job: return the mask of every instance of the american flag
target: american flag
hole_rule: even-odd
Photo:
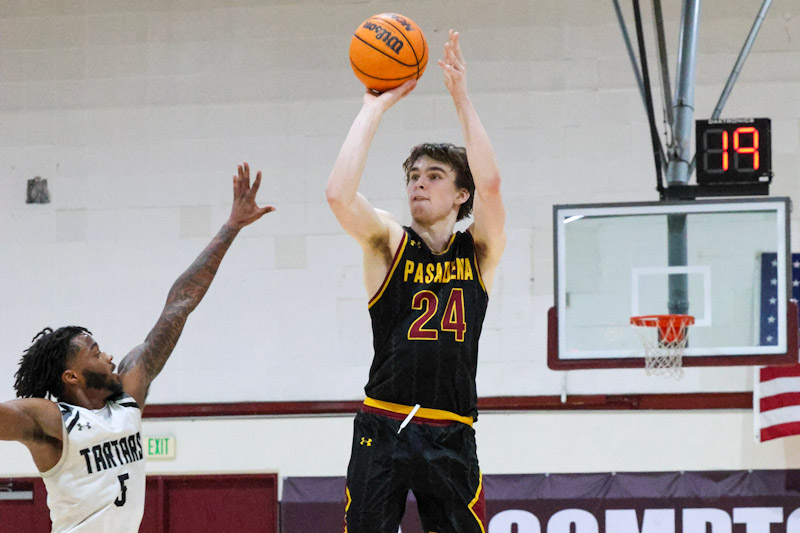
[[[756,370],[755,403],[757,436],[761,442],[781,437],[800,434],[800,364],[783,366],[767,366]],[[777,345],[777,253],[763,253],[761,259],[761,282],[760,345]],[[791,260],[792,272],[792,298],[796,300],[800,299],[800,254],[792,254]]]

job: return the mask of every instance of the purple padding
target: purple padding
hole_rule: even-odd
[[[343,532],[345,503],[345,477],[285,477],[283,481],[283,492],[280,504],[281,522],[281,533]],[[401,525],[403,533],[422,533],[417,513],[416,502],[412,493],[408,494],[406,512]]]
[[[339,532],[343,531],[343,523],[345,500],[345,477],[288,477],[283,479],[283,487],[282,498],[280,503],[281,527],[281,532],[302,532],[321,531]]]
[[[344,504],[345,498],[345,477],[284,477],[283,484],[282,503],[325,502],[335,502]]]
[[[753,471],[659,472],[652,473],[540,474],[486,475],[483,480],[487,500],[516,500],[521,496],[534,499],[547,499],[679,498],[713,498],[743,496],[800,496],[800,470],[758,470]],[[332,477],[287,477],[283,479],[283,492],[282,503],[327,502],[345,504],[345,477]],[[408,498],[413,500],[413,493]]]
[[[552,474],[490,475],[484,476],[484,486],[487,500],[518,500],[521,494],[533,499],[563,499],[567,500],[588,498],[594,499],[639,498],[717,498],[739,496],[797,496],[800,489],[800,470],[761,470],[754,471],[661,472],[647,473]]]
[[[754,471],[662,472],[646,473],[554,474],[487,475],[483,478],[489,533],[537,533],[598,531],[602,533],[637,527],[639,532],[656,530],[671,533],[683,532],[746,533],[753,531],[786,532],[788,523],[794,524],[790,529],[794,533],[800,525],[800,470],[762,470]],[[281,506],[281,533],[342,532],[345,498],[345,477],[284,478]],[[422,533],[413,496],[409,495],[402,525],[402,533]]]

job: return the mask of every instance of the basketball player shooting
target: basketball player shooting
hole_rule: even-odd
[[[112,356],[104,353],[88,329],[70,325],[54,330],[46,328],[36,336],[22,357],[14,386],[19,399],[0,403],[0,440],[19,441],[28,448],[46,486],[53,532],[138,532],[144,509],[145,471],[141,435],[141,416],[150,384],[160,372],[175,347],[188,317],[205,295],[226,252],[241,229],[275,209],[271,206],[259,207],[254,200],[262,179],[260,170],[251,187],[248,163],[244,163],[233,178],[234,200],[229,218],[211,242],[172,286],[162,313],[142,344],[136,347],[122,360],[116,374]]]
[[[462,128],[465,149],[448,144],[422,144],[414,147],[405,163],[406,192],[413,222],[404,228],[390,213],[374,208],[358,190],[368,151],[383,114],[415,88],[415,79],[379,95],[367,92],[329,177],[326,199],[344,230],[362,246],[365,284],[372,323],[374,355],[365,391],[367,398],[355,418],[351,457],[347,475],[346,533],[396,533],[404,513],[407,491],[414,490],[424,530],[442,533],[481,533],[485,531],[482,483],[472,425],[477,416],[476,377],[478,342],[494,275],[505,245],[505,213],[500,191],[500,176],[491,144],[467,93],[466,66],[457,33],[451,30],[440,65]],[[455,224],[472,212],[473,222],[465,232],[454,232]]]

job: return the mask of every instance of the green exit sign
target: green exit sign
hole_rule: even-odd
[[[147,459],[174,459],[176,455],[176,437],[146,437],[145,442],[145,454]]]

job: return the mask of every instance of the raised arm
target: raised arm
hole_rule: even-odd
[[[475,240],[478,251],[482,276],[488,291],[505,245],[505,210],[500,189],[501,179],[493,148],[488,136],[468,95],[466,77],[466,64],[460,46],[458,33],[450,29],[448,42],[444,45],[444,58],[438,62],[444,73],[445,84],[453,99],[463,133],[469,166],[475,183],[475,195],[473,207],[474,220],[470,230]]]
[[[344,230],[356,240],[367,253],[377,240],[387,239],[390,229],[388,216],[380,211],[376,211],[358,190],[367,158],[367,154],[384,112],[410,92],[416,86],[416,80],[411,80],[397,88],[378,95],[368,92],[364,95],[362,108],[353,123],[343,144],[329,177],[326,192],[327,201]]]
[[[248,163],[238,166],[238,175],[233,178],[234,199],[230,217],[217,234],[192,264],[175,282],[169,292],[165,306],[155,325],[143,343],[132,350],[120,363],[120,372],[124,390],[143,406],[150,383],[160,372],[175,347],[188,317],[205,295],[227,250],[240,230],[276,208],[270,206],[258,207],[254,199],[261,183],[261,174],[259,170],[251,188]]]

